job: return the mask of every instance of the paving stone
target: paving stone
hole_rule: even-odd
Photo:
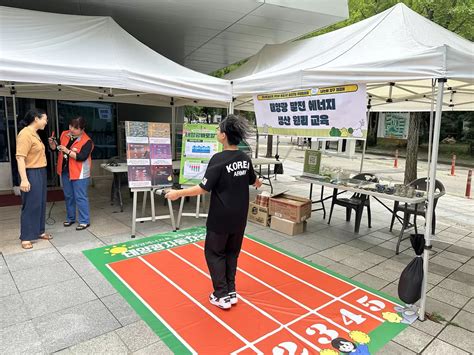
[[[463,328],[458,327],[450,325],[448,325],[440,334],[438,338],[448,343],[471,353],[474,348],[474,334],[470,331]]]
[[[435,313],[439,314],[447,320],[451,320],[457,313],[459,309],[451,305],[432,298],[428,295],[426,298],[426,312],[429,313]]]
[[[98,298],[101,298],[118,292],[115,289],[105,278],[99,271],[95,271],[84,275],[83,278],[86,283],[92,290],[96,294]]]
[[[445,266],[430,262],[428,267],[429,271],[430,272],[446,277],[456,270]]]
[[[334,263],[329,265],[328,264],[327,268],[337,273],[350,278],[354,276],[360,272],[359,270],[353,268],[343,264],[338,263]]]
[[[133,323],[141,319],[139,316],[119,293],[114,294],[100,299],[103,300],[102,301],[113,315],[114,315],[121,324],[123,326]]]
[[[45,353],[45,350],[42,345],[41,339],[31,321],[27,321],[25,322],[1,329],[0,330],[0,354],[30,354]]]
[[[451,290],[462,295],[466,296],[470,298],[474,297],[474,286],[469,285],[465,283],[448,278],[446,278],[438,285],[446,289]]]
[[[282,234],[272,230],[266,229],[268,230],[262,230],[254,233],[253,235],[259,239],[260,239],[266,242],[275,244],[279,242],[287,240],[287,238],[283,235]]]
[[[452,322],[458,324],[459,326],[471,331],[473,331],[474,329],[474,318],[472,314],[466,311],[462,310],[453,318]]]
[[[429,296],[440,301],[442,301],[458,308],[461,308],[468,302],[469,298],[460,294],[444,288],[439,286],[436,286],[426,294]]]
[[[0,275],[5,274],[10,272],[4,259],[1,253],[0,256]]]
[[[374,246],[379,245],[385,242],[385,240],[378,238],[375,237],[371,235],[367,235],[357,238],[357,240],[360,240],[368,243],[374,245]]]
[[[377,353],[377,355],[403,355],[416,354],[416,353],[404,347],[393,341],[390,341],[380,349]]]
[[[35,327],[42,340],[43,346],[48,352],[54,352],[96,337],[105,333],[111,332],[121,326],[113,316],[99,300],[90,301],[79,305],[37,318],[33,319]]]
[[[474,286],[474,275],[460,271],[454,271],[453,273],[449,275],[449,279],[453,279],[453,280],[461,282],[472,287]]]
[[[372,275],[363,272],[353,277],[352,279],[370,287],[378,290],[388,285],[390,282]]]
[[[145,322],[140,320],[140,321],[131,324],[117,330],[116,332],[124,342],[131,351],[136,351],[154,343],[160,341],[160,339],[148,326]]]
[[[35,268],[39,266],[60,262],[65,260],[54,248],[50,248],[37,250],[35,248],[32,250],[30,250],[26,253],[20,253],[9,255],[5,255],[5,259],[10,271],[17,271],[27,269]]]
[[[335,262],[331,259],[329,259],[320,255],[316,253],[305,257],[305,259],[319,266],[321,266],[325,267]]]
[[[447,251],[471,257],[474,257],[474,250],[471,248],[465,248],[461,246],[457,245],[451,245],[447,250]]]
[[[443,323],[439,323],[432,321],[425,317],[425,320],[423,321],[416,320],[411,326],[426,333],[435,337],[441,332],[445,325]]]
[[[133,352],[133,355],[146,355],[151,354],[170,355],[174,353],[168,348],[166,344],[160,341],[159,341],[141,349],[135,352]]]
[[[85,255],[80,255],[80,256],[73,258],[67,260],[67,261],[71,266],[79,275],[83,276],[87,274],[92,272],[96,272],[97,270],[93,264],[89,261]]]
[[[391,283],[381,289],[381,291],[393,297],[398,298],[398,285],[395,283]]]
[[[0,274],[0,297],[2,297],[14,294],[18,294],[18,290],[10,273],[6,273],[4,274]]]
[[[296,237],[293,240],[308,246],[317,251],[321,251],[335,246],[341,243],[333,239],[315,235],[307,232],[303,235],[294,236]]]
[[[27,321],[32,318],[31,317],[23,301],[23,300],[19,294],[14,294],[0,298],[0,328],[3,328]]]
[[[71,268],[67,262],[61,261],[62,262],[39,266],[35,268],[25,269],[18,271],[13,271],[12,275],[17,286],[20,291],[21,292],[41,287],[72,279],[78,277],[77,273]]]
[[[331,248],[323,251],[319,253],[318,254],[336,261],[340,261],[354,255],[358,254],[360,251],[360,249],[343,244]]]
[[[129,350],[118,335],[113,331],[108,333],[86,341],[70,347],[69,349],[69,354],[78,354],[76,355],[85,354],[128,354]]]
[[[417,353],[421,352],[432,340],[433,336],[427,334],[419,330],[412,327],[408,327],[395,337],[393,341]]]
[[[445,342],[438,339],[434,339],[434,341],[428,345],[428,347],[421,353],[424,355],[462,355],[466,354],[467,355],[471,353],[469,353],[464,351]]]
[[[445,257],[441,254],[438,255],[430,259],[430,264],[433,263],[440,265],[442,265],[448,267],[452,269],[457,269],[462,266],[462,263],[458,261],[453,260]]]
[[[471,299],[464,307],[463,309],[466,311],[471,312],[469,313],[474,313],[474,299]]]
[[[470,257],[460,254],[455,253],[448,251],[443,251],[437,255],[440,257],[445,258],[463,263],[467,262],[470,258]]]
[[[61,310],[83,303],[90,301],[96,298],[94,294],[82,279],[73,279],[68,281],[63,282],[24,292],[22,294],[23,299],[33,318],[43,315]]]
[[[301,257],[305,257],[315,253],[317,252],[317,250],[302,244],[296,241],[292,240],[287,240],[276,244],[276,246],[296,255]]]
[[[87,241],[73,244],[69,244],[62,246],[58,246],[57,248],[59,251],[64,257],[64,258],[69,259],[75,258],[81,255],[84,250],[92,249],[104,246],[104,244],[98,240],[95,240],[91,241]]]
[[[471,275],[474,275],[474,265],[468,264],[464,264],[457,270]]]

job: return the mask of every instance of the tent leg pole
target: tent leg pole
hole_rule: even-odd
[[[425,248],[423,258],[423,271],[424,275],[423,280],[419,314],[419,318],[422,322],[425,318],[426,297],[429,257],[429,252],[431,248],[431,230],[434,206],[434,196],[436,177],[436,171],[438,156],[439,141],[443,99],[444,84],[447,80],[443,78],[444,79],[438,79],[438,84],[436,106],[436,113],[434,119],[433,139],[431,160],[429,173],[428,188],[428,204],[426,212],[425,224]]]
[[[229,115],[232,114],[234,114],[234,103],[232,99],[232,102],[229,103],[229,107],[228,111]]]
[[[172,159],[176,159],[176,151],[175,147],[176,141],[176,108],[174,105],[173,99],[171,102],[171,141],[172,155]]]
[[[363,148],[361,160],[360,169],[360,173],[362,173],[364,160],[365,159],[365,155],[367,143],[367,139],[366,138],[363,142]]]

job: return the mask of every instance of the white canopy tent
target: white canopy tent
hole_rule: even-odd
[[[425,314],[429,251],[431,244],[431,223],[433,216],[434,194],[439,141],[441,114],[443,110],[474,111],[474,44],[431,22],[402,4],[398,4],[382,13],[347,27],[310,39],[278,45],[269,45],[265,47],[245,64],[226,77],[233,80],[233,94],[236,99],[235,108],[248,109],[252,104],[251,94],[285,91],[351,83],[367,83],[368,108],[375,111],[432,111],[436,105],[431,137],[432,145],[429,169],[428,201],[425,225],[424,280],[419,318],[424,320]]]
[[[231,86],[228,81],[212,77],[186,68],[170,60],[148,48],[125,31],[111,17],[100,17],[69,15],[64,15],[5,7],[0,7],[0,81],[3,81],[0,95],[14,95],[35,98],[72,98],[84,100],[108,100],[169,106],[172,97],[176,106],[190,104],[196,101],[201,105],[209,105],[231,101]]]

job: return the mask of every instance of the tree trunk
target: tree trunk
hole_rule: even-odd
[[[410,121],[407,139],[406,161],[404,183],[407,184],[412,181],[417,179],[417,168],[418,150],[419,136],[422,119],[422,112],[414,112],[410,114]]]
[[[266,157],[269,158],[273,157],[272,153],[273,141],[273,135],[268,135],[267,138],[267,148]]]

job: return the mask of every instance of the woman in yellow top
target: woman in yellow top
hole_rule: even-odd
[[[46,112],[40,109],[29,110],[20,124],[21,129],[17,137],[16,156],[19,174],[21,179],[20,187],[22,199],[21,220],[21,229],[20,234],[21,246],[25,249],[29,249],[33,248],[32,241],[39,239],[47,240],[52,239],[51,235],[45,232],[46,197],[47,191],[47,174],[46,167],[47,163],[45,151],[45,147],[36,131],[44,129],[48,122]]]

